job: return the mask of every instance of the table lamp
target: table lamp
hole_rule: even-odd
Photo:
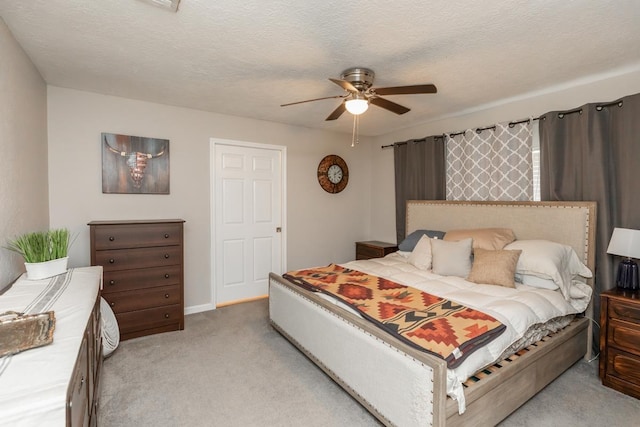
[[[623,257],[623,259],[619,264],[616,279],[616,284],[619,289],[630,290],[640,290],[639,280],[638,265],[632,258],[636,259],[640,258],[640,230],[621,228],[614,228],[607,251],[607,253]]]

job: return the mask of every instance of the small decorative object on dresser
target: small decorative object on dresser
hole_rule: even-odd
[[[104,269],[104,287],[102,295],[114,311],[118,324],[122,340],[163,332],[184,329],[183,272],[183,219],[173,219],[169,220],[90,221],[91,265],[102,265]]]
[[[30,280],[39,280],[49,278],[66,272],[68,263],[68,249],[71,243],[69,230],[64,228],[45,231],[31,232],[23,234],[8,242],[7,248],[19,254],[24,258],[27,274],[26,278]]]
[[[375,258],[383,257],[398,250],[398,246],[392,243],[383,242],[379,241],[361,241],[356,243],[356,260]]]
[[[603,385],[607,386],[626,394],[640,399],[640,293],[625,291],[619,289],[605,292],[601,294],[601,323],[599,372]]]

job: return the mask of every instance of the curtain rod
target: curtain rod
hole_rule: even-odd
[[[609,107],[615,105],[619,107],[623,107],[623,101],[621,100],[611,102],[602,104],[597,104],[595,107],[597,111],[602,111],[605,107]],[[526,123],[532,120],[544,120],[546,116],[542,115],[537,117],[509,122],[508,126],[511,128],[517,124]],[[557,113],[559,118],[561,119],[568,115],[576,113],[582,114],[582,108],[578,108],[571,110],[563,111]],[[484,130],[495,130],[497,126],[493,126],[476,128],[475,130],[478,134]],[[381,149],[392,147],[396,145],[405,145],[408,141],[404,141],[386,145],[382,145]],[[462,131],[460,132],[450,133],[449,136],[455,136],[464,134],[467,131]],[[425,137],[420,139],[410,140],[410,141],[415,142],[425,141],[428,137]],[[443,138],[447,135],[434,135],[434,139]]]
[[[536,118],[526,119],[515,121],[509,122],[508,126],[512,127],[518,124],[526,123],[532,120],[539,120],[541,117],[534,117]],[[497,126],[494,125],[492,126],[475,128],[475,132],[479,133],[485,130],[495,130]],[[396,145],[405,145],[408,141],[404,141],[402,142],[398,142],[391,144],[381,146],[382,149],[395,146]],[[467,131],[461,131],[448,134],[451,137],[464,134]],[[448,135],[445,134],[432,136],[436,139],[441,138],[445,139],[444,138]],[[424,141],[429,137],[426,137],[409,141],[416,142]]]

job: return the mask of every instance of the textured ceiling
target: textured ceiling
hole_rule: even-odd
[[[0,15],[48,84],[155,102],[320,129],[351,132],[352,120],[348,112],[334,122],[323,121],[341,101],[332,99],[286,107],[279,104],[345,93],[327,78],[339,78],[341,70],[354,66],[370,67],[376,74],[375,87],[431,83],[438,87],[438,94],[390,96],[386,98],[412,109],[401,116],[373,106],[362,117],[360,130],[363,135],[378,135],[533,92],[640,66],[640,3],[636,0],[494,0],[472,1],[430,0],[369,1],[307,0],[272,1],[262,0],[182,0],[177,14],[137,0],[0,0]]]

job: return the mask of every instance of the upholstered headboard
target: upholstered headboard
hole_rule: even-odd
[[[478,202],[412,200],[407,202],[406,226],[407,234],[418,229],[444,230],[497,227],[512,228],[518,240],[541,239],[553,241],[571,246],[593,272],[595,267],[595,240],[596,202]]]

